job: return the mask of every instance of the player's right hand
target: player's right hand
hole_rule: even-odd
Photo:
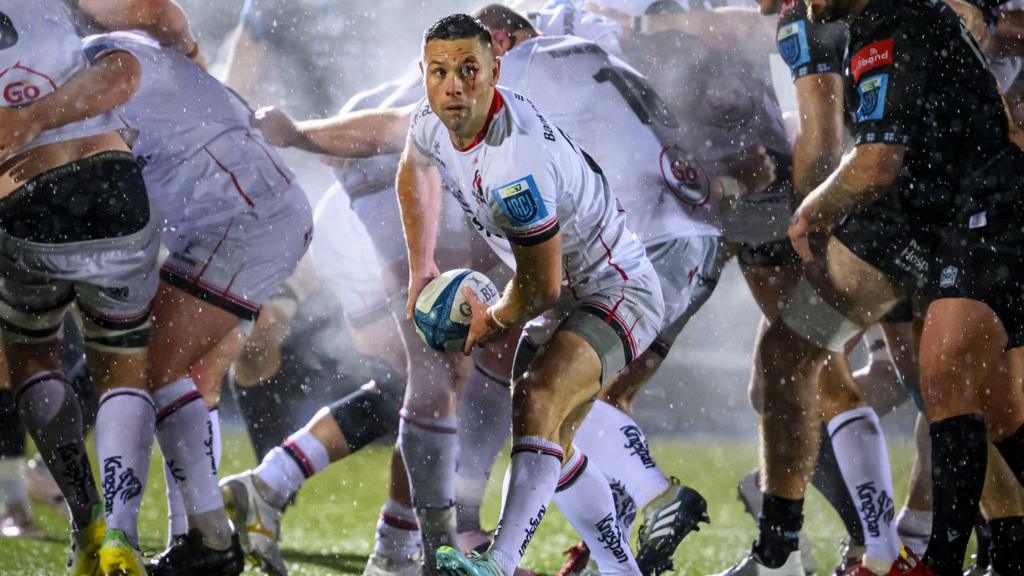
[[[431,280],[440,275],[440,271],[436,263],[432,260],[421,270],[416,270],[410,269],[408,292],[407,311],[407,320],[413,320],[416,301],[422,291]]]
[[[254,115],[255,125],[259,129],[270,144],[276,147],[285,148],[294,146],[302,137],[300,132],[294,121],[283,111],[273,106],[259,108]]]

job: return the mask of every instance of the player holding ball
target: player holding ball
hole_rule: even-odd
[[[660,325],[664,306],[658,280],[640,242],[635,239],[599,165],[521,95],[498,87],[500,63],[494,56],[490,32],[477,20],[461,13],[438,20],[425,34],[422,66],[427,98],[416,107],[398,174],[398,191],[410,263],[408,318],[412,321],[418,295],[439,272],[433,258],[440,202],[434,170],[438,170],[480,234],[517,271],[498,302],[487,307],[469,291],[463,292],[473,311],[464,351],[493,340],[509,329],[523,330],[513,369],[513,438],[511,462],[498,531],[489,552],[468,558],[446,546],[435,555],[438,569],[449,574],[512,575],[553,498],[588,545],[603,574],[639,574],[636,562],[617,524],[611,492],[603,475],[571,442],[600,387],[650,345]],[[431,551],[425,551],[426,562],[433,563]]]

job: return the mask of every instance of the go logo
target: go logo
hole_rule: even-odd
[[[28,103],[39,98],[42,94],[42,90],[37,86],[25,81],[16,81],[6,85],[2,91],[3,98],[7,104],[16,106]]]

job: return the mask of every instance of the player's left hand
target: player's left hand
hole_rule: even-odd
[[[470,355],[474,347],[479,344],[485,344],[496,339],[504,330],[495,323],[487,312],[488,306],[478,300],[474,292],[467,286],[462,290],[471,308],[471,323],[463,351],[466,356]]]
[[[16,151],[32,141],[42,132],[42,128],[31,113],[31,105],[17,109],[7,108],[0,108],[0,159],[6,159]]]
[[[294,121],[284,111],[274,107],[269,106],[258,109],[255,114],[255,124],[260,130],[268,142],[275,147],[284,148],[291,147],[301,139],[301,135]]]
[[[831,225],[825,222],[812,222],[810,215],[814,209],[814,205],[808,206],[806,202],[798,207],[792,216],[788,232],[791,243],[794,249],[805,263],[815,260],[811,245],[812,238],[820,238],[828,233]]]

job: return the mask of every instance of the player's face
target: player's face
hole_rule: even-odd
[[[492,93],[498,78],[498,64],[490,47],[473,38],[454,40],[433,40],[425,46],[422,65],[427,96],[431,108],[447,128],[457,136],[473,138],[482,128],[489,110]]]

